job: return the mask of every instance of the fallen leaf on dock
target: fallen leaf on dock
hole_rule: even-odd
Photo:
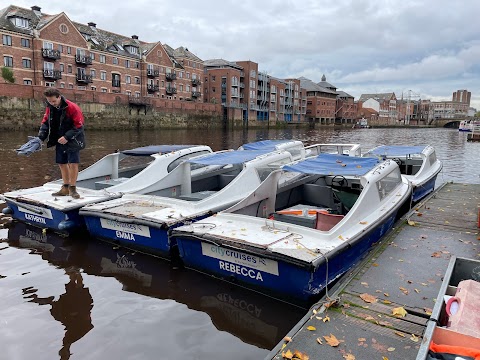
[[[386,349],[388,350],[387,351],[391,352],[395,351],[395,348],[394,347],[390,347]]]
[[[408,314],[406,310],[402,307],[392,308],[392,315],[396,316],[397,317],[404,317]]]
[[[320,344],[323,345],[322,339],[320,337],[315,340]]]
[[[326,317],[323,319],[323,322],[327,322],[331,320],[330,319],[328,316],[324,316]]]
[[[441,257],[441,253],[439,252],[434,252],[431,256],[431,257],[440,258]]]
[[[354,360],[356,359],[354,355],[352,354],[347,354],[343,355],[343,358],[347,360]]]
[[[308,355],[297,350],[295,350],[294,354],[292,359],[299,360],[309,360],[309,356]]]
[[[286,350],[288,351],[284,353],[282,351],[282,358],[291,360],[293,358],[293,354],[290,350]]]
[[[386,300],[386,299],[382,301],[384,304],[391,304],[392,302],[388,300]]]
[[[337,339],[333,334],[330,334],[330,336],[323,336],[323,337],[327,343],[329,345],[333,347],[337,347],[342,341]]]
[[[416,223],[414,221],[410,220],[407,221],[408,225],[412,226],[416,226]]]
[[[399,287],[400,290],[406,295],[410,294],[409,293],[409,290],[403,287]]]
[[[363,300],[368,303],[373,303],[377,302],[377,298],[375,296],[365,293],[358,296]]]
[[[361,342],[365,342],[366,340],[366,338],[358,338],[358,341]]]
[[[428,308],[424,308],[424,310],[427,315],[431,315],[432,313],[432,309]]]
[[[287,336],[285,336],[284,339],[285,342],[291,342],[292,340],[292,338]]]
[[[315,331],[317,329],[315,327],[310,325],[310,326],[307,327],[307,330],[311,331]]]
[[[415,342],[418,342],[419,340],[419,339],[415,334],[411,334],[413,335],[410,337],[410,341],[411,340]]]
[[[394,331],[395,334],[401,337],[405,337],[405,334],[399,331]]]

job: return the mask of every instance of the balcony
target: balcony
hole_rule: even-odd
[[[86,83],[84,84],[92,83],[93,81],[92,75],[82,74],[77,74],[76,77],[76,81],[80,83]]]
[[[176,88],[171,86],[167,86],[166,89],[166,93],[170,95],[175,94],[177,93],[177,89]]]
[[[147,68],[147,76],[149,77],[151,77],[156,78],[154,77],[159,77],[160,73],[158,69],[151,68]]]
[[[122,86],[120,84],[120,79],[115,79],[113,80],[112,81],[112,87],[118,87]]]
[[[62,77],[62,75],[61,71],[57,70],[50,70],[47,69],[43,70],[43,75],[45,79],[55,79],[53,80],[61,79]]]
[[[176,73],[168,73],[164,74],[166,75],[166,80],[169,81],[176,80],[177,76],[176,78]]]
[[[201,80],[199,79],[192,79],[192,86],[196,86],[201,85]]]
[[[147,90],[149,93],[158,92],[159,90],[159,85],[149,84],[147,86]]]
[[[90,65],[92,64],[92,60],[90,56],[88,55],[77,55],[76,54],[75,59],[76,64],[83,65]]]
[[[197,98],[201,96],[201,93],[198,91],[192,91],[192,98]]]
[[[43,58],[56,60],[61,58],[60,51],[58,50],[48,49],[42,48],[42,54]]]

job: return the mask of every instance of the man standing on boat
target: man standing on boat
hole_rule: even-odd
[[[76,189],[76,183],[78,175],[80,158],[79,151],[85,147],[84,124],[84,117],[82,112],[78,105],[64,98],[60,93],[58,89],[52,88],[48,88],[44,93],[47,103],[46,110],[41,125],[38,136],[43,141],[47,140],[47,147],[56,146],[56,162],[59,166],[63,182],[61,189],[57,192],[52,193],[53,196],[65,196],[69,195],[75,199],[81,198]]]

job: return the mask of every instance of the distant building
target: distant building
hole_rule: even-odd
[[[333,90],[331,84],[328,88],[319,85],[304,77],[300,77],[300,87],[306,90],[307,105],[306,106],[306,117],[309,122],[316,122],[326,125],[335,123],[337,91]]]
[[[222,107],[224,120],[241,120],[246,123],[256,121],[273,123],[280,122],[305,122],[306,104],[306,94],[301,88],[301,81],[297,79],[280,79],[258,70],[258,64],[252,61],[237,61],[233,62],[222,59],[204,60],[204,88],[205,102],[220,103]]]
[[[390,93],[366,94],[362,94],[358,102],[359,103],[357,111],[361,111],[361,108],[370,108],[378,112],[379,116],[378,122],[386,125],[389,124],[395,124],[398,120],[398,116],[397,99],[394,92]]]

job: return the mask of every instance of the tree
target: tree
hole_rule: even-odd
[[[10,68],[3,66],[1,72],[2,77],[6,82],[13,83],[15,82],[15,80],[13,72]]]

